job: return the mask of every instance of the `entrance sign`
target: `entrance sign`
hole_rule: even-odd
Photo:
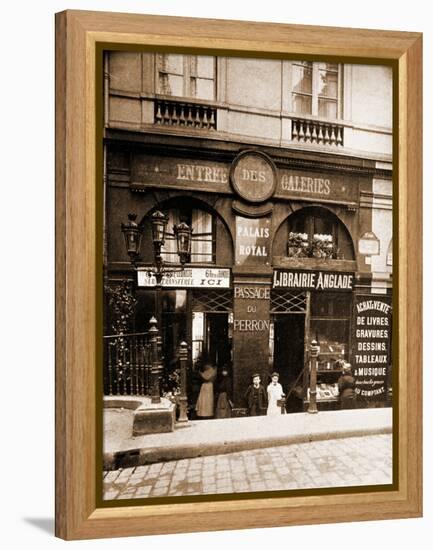
[[[204,268],[190,268],[165,276],[162,281],[162,287],[188,288],[230,288],[230,269]],[[152,287],[156,286],[156,278],[142,267],[137,274],[139,287]]]
[[[353,317],[354,321],[354,332],[352,342],[352,366],[356,384],[355,391],[357,399],[371,401],[383,400],[386,398],[387,382],[389,376],[392,317],[392,309],[389,299],[374,295],[366,296],[355,296]]]
[[[277,179],[277,174],[275,166],[273,162],[268,156],[261,152],[257,151],[244,151],[234,161],[231,169],[230,176],[231,182],[235,191],[239,196],[247,201],[255,203],[267,201],[274,193]]]
[[[233,378],[233,391],[243,396],[251,381],[251,376],[256,372],[261,374],[263,382],[267,383],[266,375],[269,370],[269,349],[270,315],[270,286],[268,280],[265,284],[263,280],[250,283],[234,283],[233,312],[234,316],[233,329],[233,348],[238,357],[242,357],[243,363],[242,368],[235,371]]]
[[[216,160],[160,156],[155,154],[141,153],[134,155],[131,161],[131,187],[138,190],[154,187],[171,188],[229,194],[235,193],[250,204],[258,204],[266,201],[273,196],[284,199],[294,199],[311,201],[320,199],[353,204],[358,200],[361,176],[349,176],[339,174],[298,169],[276,168],[272,160],[266,155],[258,151],[247,151],[238,155],[232,163]]]
[[[326,291],[349,291],[353,290],[354,280],[354,272],[343,272],[316,270],[274,270],[273,281],[273,288],[290,288],[303,290]]]
[[[211,160],[184,159],[179,157],[165,157],[141,153],[133,157],[131,172],[131,187],[140,189],[150,186],[169,188],[186,189],[218,193],[230,193],[229,174],[230,164]]]
[[[311,171],[297,170],[283,168],[278,171],[279,175],[279,179],[275,194],[277,197],[287,198],[318,199],[354,203],[358,200],[359,186],[360,177],[349,177],[338,174],[316,173]]]

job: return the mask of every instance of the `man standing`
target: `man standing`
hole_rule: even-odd
[[[245,398],[247,403],[248,415],[251,416],[258,416],[266,414],[267,403],[267,399],[266,392],[264,388],[261,383],[261,379],[259,374],[255,373],[252,378],[252,384],[249,385],[245,394]]]

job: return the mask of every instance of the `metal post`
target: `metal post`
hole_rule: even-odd
[[[308,413],[314,414],[318,413],[317,404],[317,359],[320,349],[317,341],[313,340],[310,346],[310,396],[308,409]]]
[[[178,422],[188,422],[187,409],[187,355],[188,357],[187,343],[183,341],[180,345],[179,355],[180,371],[180,395],[178,399],[179,405],[179,415]]]
[[[155,317],[159,326],[161,330],[162,328],[162,286],[160,282],[157,282],[157,283],[155,287]],[[159,275],[157,280],[159,280]]]
[[[161,403],[160,390],[160,376],[162,368],[159,354],[158,343],[158,331],[156,317],[152,317],[149,322],[150,326],[149,330],[151,351],[151,403]]]
[[[284,414],[286,414],[286,395],[283,393],[281,396],[280,403],[281,401],[280,407],[282,416]]]

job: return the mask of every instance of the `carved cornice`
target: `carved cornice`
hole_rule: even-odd
[[[127,148],[133,154],[151,154],[160,156],[208,160],[232,163],[235,157],[243,150],[252,149],[251,145],[207,139],[192,138],[185,136],[171,136],[144,134],[133,132],[112,131],[106,136],[107,144]],[[289,150],[272,146],[257,145],[252,148],[265,153],[276,163],[277,167],[318,172],[346,173],[355,176],[392,178],[392,170],[376,167],[376,161],[367,159],[344,156],[340,150],[338,155],[334,151],[324,152],[317,152],[298,150]]]

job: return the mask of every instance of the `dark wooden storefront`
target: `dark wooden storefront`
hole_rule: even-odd
[[[319,407],[335,406],[336,398],[332,391],[340,373],[334,364],[340,359],[353,362],[353,330],[355,297],[369,287],[370,268],[357,253],[354,245],[360,233],[371,229],[371,212],[359,208],[359,193],[371,191],[374,167],[367,162],[341,158],[336,160],[304,153],[265,148],[253,152],[254,170],[269,158],[275,158],[275,169],[269,169],[269,178],[275,177],[272,192],[253,197],[241,196],[249,186],[236,188],[230,179],[234,161],[241,150],[237,144],[208,144],[206,151],[199,140],[152,136],[152,143],[124,142],[124,136],[114,132],[108,144],[106,277],[108,281],[136,278],[125,257],[119,227],[129,211],[138,212],[145,225],[145,216],[155,208],[174,208],[179,204],[193,204],[211,214],[215,220],[212,232],[214,246],[211,263],[190,264],[190,268],[230,269],[230,284],[228,288],[178,288],[174,285],[163,289],[161,334],[164,346],[165,382],[167,389],[169,375],[175,370],[178,346],[183,339],[188,343],[191,370],[204,352],[216,366],[230,365],[235,408],[241,411],[244,406],[243,396],[253,373],[260,372],[265,385],[272,370],[279,371],[284,391],[301,384],[303,401],[308,399],[308,348],[313,338],[321,345],[318,379],[320,391]],[[318,291],[302,288],[277,288],[273,283],[274,272],[283,270],[292,271],[350,273],[354,276],[352,287],[344,292]],[[341,242],[339,257],[321,260],[288,257],[287,235],[291,231],[328,232]],[[155,310],[155,291],[138,286],[134,331],[143,332]],[[151,266],[151,245],[145,233],[142,249],[142,266]],[[190,405],[194,404],[194,391],[190,382]],[[249,161],[246,152],[242,162]]]

